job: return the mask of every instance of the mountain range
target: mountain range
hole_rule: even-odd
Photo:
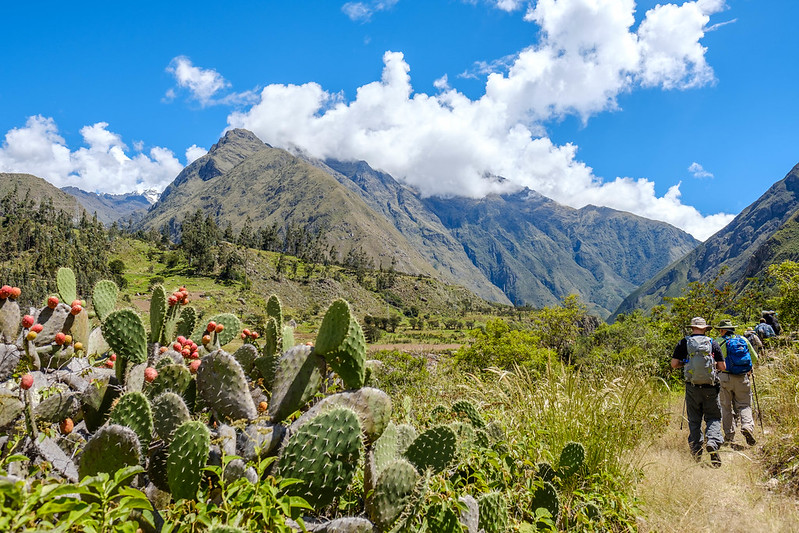
[[[697,240],[673,226],[611,209],[589,206],[579,209],[563,206],[530,190],[478,199],[422,197],[418,192],[362,161],[319,160],[271,147],[246,130],[229,130],[206,154],[186,167],[135,226],[140,229],[177,228],[182,219],[199,208],[213,215],[220,226],[229,224],[238,231],[249,221],[256,226],[290,223],[325,229],[328,243],[342,256],[353,248],[362,250],[379,266],[394,264],[399,271],[431,276],[464,286],[487,300],[508,304],[542,306],[554,304],[574,292],[599,316],[607,317],[630,291],[699,244]]]
[[[324,231],[327,246],[339,259],[355,248],[368,256],[378,268],[392,266],[401,272],[433,277],[465,287],[488,301],[538,307],[555,304],[571,293],[577,294],[593,314],[610,319],[636,308],[649,310],[666,296],[677,296],[693,281],[706,281],[722,271],[721,280],[743,287],[747,279],[761,275],[770,264],[799,256],[799,165],[724,228],[702,244],[671,225],[604,207],[588,206],[578,209],[564,206],[529,189],[477,198],[424,196],[364,161],[321,160],[269,146],[245,129],[228,131],[206,154],[183,169],[152,206],[144,195],[97,195],[70,188],[61,191],[30,175],[2,174],[0,194],[14,183],[35,183],[27,189],[48,192],[73,213],[80,209],[65,192],[107,223],[116,216],[134,221],[134,229],[169,229],[176,236],[182,219],[199,209],[215,217],[220,227],[230,224],[236,232],[249,223],[254,229],[274,224],[283,227],[290,223]]]

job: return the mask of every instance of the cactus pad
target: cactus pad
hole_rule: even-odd
[[[15,344],[0,344],[0,382],[4,382],[12,376],[21,358],[21,353]]]
[[[10,426],[23,412],[24,406],[17,396],[6,389],[0,389],[0,429]]]
[[[129,428],[117,425],[109,425],[101,428],[88,440],[80,457],[79,468],[80,478],[96,475],[102,471],[112,475],[118,470],[125,467],[139,464],[140,450],[140,444],[135,432]]]
[[[232,356],[221,350],[217,350],[202,358],[202,362],[197,371],[196,381],[198,394],[202,397],[203,401],[221,417],[233,420],[245,419],[250,420],[257,416],[257,411],[248,387],[247,381],[242,367]]]
[[[167,297],[165,289],[162,285],[156,285],[153,289],[150,304],[150,337],[149,342],[152,343],[162,342],[162,335],[166,319],[167,309]]]
[[[210,431],[204,423],[197,421],[189,421],[181,425],[174,434],[169,446],[169,453],[167,461],[167,476],[170,489],[175,499],[193,499],[196,495],[201,479],[203,470],[208,460],[210,448]]]
[[[585,457],[585,449],[582,444],[575,442],[569,442],[564,447],[561,453],[559,463],[558,473],[561,478],[565,478],[574,474],[583,464]]]
[[[279,476],[300,479],[301,483],[287,487],[287,494],[301,496],[316,510],[327,506],[337,497],[344,493],[352,480],[360,457],[362,445],[360,434],[361,430],[357,415],[351,410],[346,408],[336,408],[319,415],[306,423],[291,436],[278,461],[277,471]]]
[[[278,327],[282,326],[283,322],[282,307],[280,300],[277,295],[273,294],[269,298],[266,305],[266,312],[268,317],[274,318]]]
[[[412,425],[408,424],[400,424],[396,427],[397,433],[397,454],[404,454],[413,441],[418,437],[418,433]]]
[[[153,420],[151,407],[146,397],[140,392],[130,392],[121,396],[119,400],[111,411],[109,419],[110,423],[128,427],[136,432],[140,443],[144,448],[148,447],[152,438],[153,428]]]
[[[484,494],[478,499],[479,513],[479,526],[487,533],[504,533],[508,525],[508,515],[507,504],[504,496],[498,492]]]
[[[233,353],[233,357],[241,366],[245,374],[249,374],[252,370],[255,359],[258,357],[258,350],[253,344],[244,344]]]
[[[69,331],[73,319],[70,313],[71,307],[63,303],[59,303],[53,310],[48,307],[41,308],[35,318],[37,323],[42,324],[43,328],[34,341],[35,346],[42,346],[52,344],[57,333]]]
[[[121,358],[134,364],[142,363],[147,360],[147,338],[144,324],[139,314],[130,308],[110,312],[101,325],[103,337],[115,353]]]
[[[462,529],[458,519],[458,515],[450,508],[443,503],[438,503],[429,507],[426,514],[426,518],[428,530],[432,532],[443,533],[461,533]]]
[[[58,269],[56,276],[56,281],[59,294],[63,302],[67,303],[75,301],[77,298],[76,280],[74,272],[70,268],[62,267]]]
[[[236,315],[229,313],[225,313],[212,316],[207,320],[203,320],[202,327],[196,330],[192,337],[195,342],[199,343],[202,337],[205,333],[205,325],[212,321],[218,324],[222,324],[224,328],[222,332],[217,334],[219,347],[224,346],[239,336],[242,328],[240,320]]]
[[[6,299],[0,299],[0,342],[10,343],[15,341],[18,334],[21,320],[19,304],[7,297]]]
[[[478,533],[479,527],[479,505],[476,499],[470,495],[465,495],[460,497],[458,501],[461,505],[461,509],[459,513],[459,523],[466,528],[466,533]]]
[[[365,377],[366,343],[362,329],[360,325],[352,314],[348,303],[342,299],[338,299],[331,304],[324,317],[317,336],[315,348],[317,355],[323,357],[331,367],[342,379],[347,388],[356,389],[363,386]]]
[[[197,310],[191,306],[184,306],[181,311],[175,327],[175,335],[178,336],[190,337],[197,324],[198,316]]]
[[[537,470],[536,474],[542,481],[549,482],[553,482],[556,476],[556,473],[552,466],[547,462],[542,462],[537,464]]]
[[[267,412],[273,421],[281,421],[289,415],[304,406],[319,391],[325,369],[325,361],[314,354],[311,347],[303,345],[294,347],[283,354],[278,360],[273,384],[271,401]]]
[[[294,425],[298,427],[311,418],[324,411],[337,407],[347,407],[353,410],[358,415],[367,445],[375,441],[380,437],[390,421],[392,406],[390,397],[384,392],[378,389],[365,387],[355,391],[339,393],[328,396],[314,406],[297,420]]]
[[[150,398],[154,398],[165,392],[170,391],[180,395],[184,396],[187,388],[192,379],[191,373],[183,364],[165,364],[157,368],[158,374],[154,381],[145,387],[145,391]]]
[[[404,455],[416,468],[420,472],[430,469],[434,473],[440,473],[454,459],[456,447],[456,435],[448,426],[439,426],[427,430],[416,438],[405,451]]]
[[[486,424],[485,423],[474,404],[467,400],[460,400],[453,404],[452,410],[456,417],[467,420],[475,428],[484,428]]]
[[[286,351],[290,349],[295,345],[294,332],[294,328],[290,326],[285,326],[282,328],[281,341],[282,351]]]
[[[407,461],[403,459],[398,459],[388,465],[378,479],[371,498],[366,501],[366,510],[372,520],[381,530],[388,530],[400,516],[413,497],[419,476],[413,466]]]
[[[368,519],[357,517],[341,517],[309,530],[315,533],[371,533],[375,530],[373,525]]]
[[[286,434],[286,427],[280,424],[276,425],[266,425],[258,423],[248,426],[244,431],[239,434],[239,438],[236,444],[240,456],[247,461],[254,461],[257,459],[275,455]]]
[[[533,511],[542,508],[547,510],[551,514],[553,521],[557,521],[560,511],[560,504],[558,495],[554,486],[551,482],[545,481],[538,487],[534,495],[532,503]]]
[[[94,309],[98,317],[102,322],[115,308],[119,290],[115,282],[108,280],[102,280],[97,282],[93,290],[92,304]]]
[[[67,418],[74,417],[78,412],[80,405],[77,394],[72,392],[58,392],[49,396],[38,404],[33,410],[33,414],[36,419],[49,423],[57,423]]]
[[[191,415],[182,398],[178,395],[172,392],[165,392],[155,398],[152,402],[152,411],[153,427],[157,435],[168,444],[170,442],[175,431],[184,423],[191,419]]]

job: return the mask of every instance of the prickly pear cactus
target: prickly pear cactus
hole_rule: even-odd
[[[558,472],[561,478],[565,478],[575,474],[582,465],[585,458],[585,449],[582,444],[575,442],[570,442],[565,445],[560,456]]]
[[[136,432],[140,443],[144,448],[148,447],[152,438],[153,428],[153,419],[150,404],[145,396],[140,392],[130,392],[121,396],[119,400],[112,409],[109,419],[110,423],[128,427]]]
[[[145,392],[150,398],[154,398],[165,392],[170,391],[183,396],[192,380],[191,372],[184,365],[171,363],[162,365],[158,369],[158,374],[155,379],[149,386],[145,387]]]
[[[273,294],[269,298],[266,305],[266,312],[268,317],[274,318],[278,327],[281,327],[283,323],[282,305],[278,296]]]
[[[419,476],[414,467],[406,459],[398,459],[386,466],[386,467],[378,479],[371,498],[366,501],[366,511],[373,522],[382,530],[388,530],[397,520],[405,508],[412,499]]]
[[[283,353],[284,352],[290,349],[295,345],[294,332],[293,327],[289,326],[284,326],[282,329],[281,344]]]
[[[175,335],[178,336],[190,337],[197,324],[198,316],[197,310],[191,306],[184,306],[179,316],[175,330]]]
[[[399,458],[400,454],[398,451],[398,431],[397,427],[394,423],[390,423],[379,438],[375,441],[372,448],[374,456],[375,468],[374,474],[378,477],[388,464]]]
[[[169,446],[169,453],[167,463],[167,474],[170,490],[176,500],[195,498],[202,476],[202,471],[208,460],[210,448],[210,432],[206,425],[198,421],[191,421],[183,423],[174,434]]]
[[[103,337],[114,352],[122,359],[134,364],[142,363],[147,360],[147,337],[145,327],[140,315],[131,309],[124,309],[110,312],[101,325]]]
[[[202,327],[196,330],[192,336],[192,338],[196,343],[200,343],[202,337],[205,333],[205,325],[212,321],[216,323],[224,326],[223,332],[218,333],[218,347],[224,346],[239,336],[242,328],[241,323],[236,315],[229,313],[225,313],[212,316],[207,320],[203,320]]]
[[[368,519],[357,517],[340,517],[308,530],[314,533],[371,533],[375,531],[372,523]],[[305,527],[309,527],[307,522]]]
[[[283,354],[278,360],[273,384],[271,401],[267,413],[276,422],[284,420],[287,416],[304,406],[320,389],[325,369],[325,361],[314,354],[311,346],[299,345],[294,347]]]
[[[53,310],[48,307],[41,308],[35,317],[37,323],[42,324],[43,328],[34,341],[35,346],[42,346],[51,344],[54,342],[56,334],[60,332],[68,332],[74,319],[70,313],[71,307],[63,303],[59,303]]]
[[[165,392],[155,398],[152,402],[152,411],[153,427],[157,435],[164,441],[168,443],[170,442],[174,433],[182,424],[191,420],[191,415],[183,399],[178,395],[172,392]]]
[[[161,342],[167,311],[167,297],[165,289],[162,285],[156,285],[153,289],[150,304],[150,335],[149,342],[154,343]]]
[[[4,382],[12,376],[21,358],[21,353],[15,344],[0,344],[0,382]]]
[[[556,490],[553,484],[548,481],[544,481],[540,487],[538,487],[534,495],[532,503],[533,511],[542,508],[548,510],[554,521],[557,521],[560,513],[560,501]],[[481,508],[481,518],[482,516],[482,506]]]
[[[99,378],[93,379],[82,393],[80,398],[84,420],[89,431],[94,431],[105,423],[110,412],[113,401],[119,396],[120,392],[119,387],[109,385],[109,376],[104,376]]]
[[[329,307],[324,317],[317,336],[315,348],[317,355],[323,357],[331,367],[342,379],[347,388],[357,389],[363,386],[365,377],[366,343],[364,335],[360,325],[352,314],[348,303],[342,299],[338,299]]]
[[[50,423],[57,423],[65,419],[75,417],[80,407],[80,403],[76,393],[65,391],[61,391],[50,395],[39,403],[33,410],[34,418],[43,422]]]
[[[463,533],[478,533],[479,527],[479,505],[476,499],[470,495],[465,495],[460,497],[458,501],[463,505],[459,513],[459,523],[467,530]]]
[[[258,357],[258,350],[253,344],[244,344],[233,353],[233,357],[241,366],[245,373],[249,375],[252,370],[255,359]]]
[[[263,356],[271,355],[273,356],[278,353],[279,327],[277,321],[271,316],[267,321],[263,337],[264,345],[262,350]]]
[[[452,411],[458,418],[465,419],[475,428],[485,428],[486,425],[474,404],[467,400],[459,400],[453,404]]]
[[[103,337],[102,332],[100,327],[97,328],[93,329],[89,335],[87,344],[86,355],[89,356],[102,355],[111,350],[110,347]]]
[[[294,433],[281,453],[278,461],[277,472],[281,477],[301,479],[301,483],[287,487],[287,494],[304,497],[313,508],[320,509],[330,505],[334,499],[344,493],[352,481],[361,453],[362,444],[360,436],[361,430],[357,415],[352,410],[345,408],[336,408],[319,415],[307,422]]]
[[[536,475],[542,480],[548,482],[553,482],[556,476],[556,473],[552,466],[547,462],[542,462],[537,464],[537,471]]]
[[[18,395],[11,392],[4,388],[0,388],[0,429],[6,428],[14,423],[22,414],[25,407],[23,403],[19,400]]]
[[[397,435],[397,454],[404,454],[413,441],[418,437],[418,433],[412,425],[408,424],[400,424],[396,427]]]
[[[382,434],[390,421],[392,406],[390,397],[384,392],[378,389],[365,387],[355,391],[339,393],[327,396],[300,417],[292,426],[299,427],[308,420],[323,412],[338,407],[346,407],[352,409],[358,416],[364,434],[366,446],[376,441]]]
[[[507,504],[504,496],[498,492],[490,492],[481,496],[478,500],[479,512],[479,526],[487,533],[503,533],[507,530],[508,522],[508,517]]]
[[[111,475],[118,470],[125,467],[139,464],[141,447],[135,432],[127,427],[116,425],[109,425],[101,428],[88,440],[80,457],[79,468],[80,478],[96,475],[101,472],[105,472]]]
[[[58,269],[56,276],[56,281],[59,294],[63,302],[68,303],[75,301],[77,299],[76,280],[74,273],[70,268],[62,267]]]
[[[4,299],[0,299],[0,342],[4,342],[11,343],[15,341],[19,331],[21,319],[19,306],[17,302],[9,298]]]
[[[88,312],[84,309],[76,315],[73,315],[73,322],[71,328],[71,334],[75,343],[81,343],[84,347],[88,346],[89,338],[91,331],[91,325],[88,316]]]
[[[448,426],[439,426],[427,430],[416,438],[405,451],[404,456],[416,467],[417,471],[422,472],[429,469],[434,473],[442,472],[454,458],[456,449],[456,435]]]
[[[92,301],[93,307],[100,321],[104,321],[107,316],[115,309],[118,294],[119,290],[115,282],[108,280],[101,280],[96,283],[93,292]]]
[[[229,354],[221,350],[217,350],[203,357],[196,375],[197,391],[207,405],[216,412],[218,416],[232,420],[246,419],[251,420],[257,416],[257,411],[248,387],[247,381],[241,365]]]
[[[442,503],[438,503],[429,507],[426,514],[426,519],[428,530],[440,533],[461,533],[462,531],[457,514],[449,507]]]
[[[208,533],[246,533],[244,530],[238,527],[226,525],[216,525],[208,529]]]

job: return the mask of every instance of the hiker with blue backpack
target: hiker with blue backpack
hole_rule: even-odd
[[[716,468],[721,466],[719,450],[724,440],[722,433],[721,410],[719,399],[720,384],[717,375],[726,369],[722,351],[718,343],[705,334],[707,330],[712,328],[703,317],[694,317],[688,327],[691,329],[691,335],[683,338],[674,349],[671,361],[672,368],[683,368],[685,383],[685,401],[689,430],[688,442],[691,453],[697,462],[701,460],[703,448],[708,451],[712,466]],[[705,435],[701,434],[703,419],[705,423]]]
[[[749,446],[756,445],[754,434],[755,425],[751,405],[752,392],[751,383],[753,365],[757,363],[757,353],[747,338],[734,333],[736,326],[729,320],[723,320],[715,328],[721,335],[715,340],[721,348],[725,363],[725,370],[719,374],[722,421],[725,443],[732,444],[735,436],[735,419],[740,418],[740,430]]]

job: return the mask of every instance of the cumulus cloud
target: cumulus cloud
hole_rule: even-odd
[[[382,11],[392,8],[399,0],[373,0],[366,2],[347,2],[342,7],[342,11],[352,20],[356,22],[370,22],[372,15],[376,12]]]
[[[706,178],[713,178],[714,176],[713,174],[705,170],[701,164],[694,162],[688,167],[689,172],[691,172],[694,177],[699,179]]]
[[[207,154],[208,151],[205,148],[199,147],[194,144],[186,150],[186,157],[187,165],[191,163],[197,159]]]
[[[0,172],[29,173],[46,179],[57,187],[74,186],[89,191],[123,193],[154,188],[161,191],[184,168],[169,149],[154,146],[145,154],[140,147],[132,154],[119,135],[108,130],[108,124],[103,121],[80,129],[85,146],[74,151],[70,150],[61,136],[53,119],[41,116],[31,116],[24,126],[8,131],[0,148]]]
[[[409,66],[400,52],[385,52],[382,79],[359,87],[352,102],[324,90],[319,84],[271,85],[261,90],[259,102],[247,110],[229,114],[228,126],[249,128],[270,144],[303,151],[319,158],[362,159],[416,188],[424,195],[466,195],[474,197],[528,187],[565,204],[580,207],[590,203],[612,207],[671,223],[703,240],[731,220],[732,215],[721,213],[707,217],[681,202],[679,184],[658,198],[652,180],[621,177],[606,181],[594,175],[591,168],[576,158],[577,147],[571,144],[555,145],[546,134],[547,122],[572,113],[586,120],[598,112],[618,109],[617,96],[638,87],[685,89],[713,82],[713,71],[705,60],[705,49],[700,42],[712,14],[725,8],[722,0],[706,0],[660,5],[648,11],[636,29],[634,0],[538,0],[524,16],[540,28],[540,41],[517,54],[507,66],[487,76],[484,96],[473,100],[449,86],[442,76],[436,84],[438,95],[413,92]],[[486,179],[486,176],[502,176],[506,180]]]
[[[178,56],[173,58],[166,70],[173,75],[179,88],[187,90],[190,98],[197,101],[203,107],[218,105],[234,105],[251,103],[257,100],[257,96],[254,91],[234,92],[226,91],[232,86],[223,76],[213,69],[206,69],[195,66],[187,56]],[[165,94],[164,101],[171,102],[178,96],[174,88],[169,88]]]

